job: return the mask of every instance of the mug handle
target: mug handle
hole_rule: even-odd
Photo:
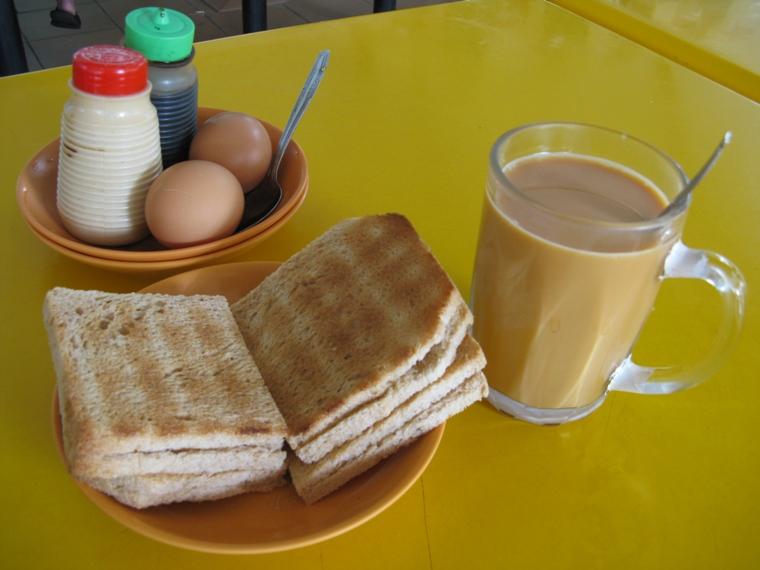
[[[676,278],[700,279],[711,285],[721,296],[723,307],[723,316],[711,349],[703,358],[693,364],[674,366],[652,367],[641,366],[633,362],[629,355],[612,374],[608,390],[646,394],[669,394],[695,386],[710,377],[720,366],[723,360],[738,337],[743,321],[745,302],[746,282],[739,269],[730,261],[717,253],[689,248],[679,241],[671,250],[666,258],[661,279]]]

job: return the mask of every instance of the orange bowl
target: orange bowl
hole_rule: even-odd
[[[199,258],[245,243],[248,247],[264,239],[253,240],[256,236],[269,235],[281,227],[302,203],[308,189],[308,169],[305,154],[299,145],[294,141],[289,144],[280,168],[279,178],[283,191],[283,198],[272,214],[259,223],[225,238],[194,246],[167,250],[151,237],[134,244],[117,248],[96,246],[85,243],[69,233],[63,225],[56,206],[56,193],[59,139],[56,139],[39,151],[26,165],[18,177],[16,195],[22,215],[37,236],[46,238],[44,242],[49,245],[55,243],[66,251],[57,248],[62,254],[71,251],[81,254],[75,258],[81,261],[82,257],[140,264],[184,260],[190,260],[188,264],[174,265],[175,267],[197,263]],[[268,131],[275,151],[282,131],[267,122],[260,121]],[[199,108],[198,119],[200,125],[209,117],[224,111],[217,109]]]

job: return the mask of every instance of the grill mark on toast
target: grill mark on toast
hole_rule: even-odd
[[[198,351],[206,362],[215,361],[213,369],[207,369],[202,363],[198,363],[188,370],[188,375],[181,387],[186,403],[182,410],[199,410],[198,406],[209,396],[206,384],[215,384],[225,392],[229,392],[229,388],[225,384],[227,376],[223,371],[232,364],[228,361],[220,360],[224,355],[228,347],[220,337],[220,327],[215,326],[214,320],[207,319],[206,311],[199,307],[188,307],[188,319],[192,333],[191,337]],[[219,430],[220,426],[215,420],[207,415],[194,412],[195,422],[195,427],[199,432]],[[225,403],[228,409],[232,400]],[[226,413],[230,414],[231,410],[227,409]]]
[[[199,324],[195,328],[195,336],[201,339],[203,353],[209,357],[213,354],[220,363],[212,370],[203,369],[203,378],[199,378],[196,385],[206,382],[215,382],[219,387],[220,397],[226,397],[227,414],[240,418],[240,422],[247,422],[236,427],[234,431],[240,435],[268,434],[273,432],[272,426],[263,424],[250,417],[250,411],[255,404],[252,384],[255,362],[249,368],[244,365],[250,362],[251,357],[247,350],[241,351],[234,349],[246,346],[232,319],[224,319],[202,320],[199,308],[191,308],[190,313],[191,322]],[[214,429],[213,418],[208,418],[202,425],[206,429]]]
[[[221,351],[219,345],[222,332],[214,322],[206,320],[202,311],[195,306],[188,309],[190,323],[194,333],[193,337],[198,339],[203,356],[207,358],[213,354],[218,357],[224,357],[227,347],[222,343]],[[186,387],[189,402],[199,402],[204,396],[203,388],[204,378],[194,378]],[[215,365],[212,372],[213,379],[217,382],[228,392],[229,388],[226,384],[228,379],[224,373],[218,373],[229,366],[229,362],[223,361]]]
[[[93,393],[97,391],[104,410],[118,410],[107,416],[113,423],[109,426],[105,425],[106,419],[101,427],[111,430],[117,437],[130,437],[141,432],[141,427],[134,419],[133,414],[135,410],[145,405],[145,394],[139,378],[140,361],[129,357],[119,339],[113,331],[115,325],[111,324],[102,334],[107,338],[102,341],[109,357],[101,359],[98,365],[92,371],[95,377],[91,383]],[[136,366],[137,374],[124,375],[124,370],[135,370]]]
[[[233,333],[237,334],[237,330],[234,330],[229,327],[225,327],[219,331],[224,341],[225,362],[229,364],[217,376],[229,397],[232,412],[243,417],[247,415],[247,408],[253,404],[250,398],[242,398],[238,396],[242,394],[250,395],[249,383],[251,379],[243,376],[240,366],[240,355],[236,355],[232,352],[232,348],[234,341],[232,337]],[[250,426],[243,426],[244,430],[250,430]],[[261,426],[257,426],[257,430],[262,430]],[[244,433],[252,433],[249,431],[245,431]]]
[[[169,319],[158,318],[162,313],[149,316],[149,321],[154,327],[150,340],[155,362],[149,365],[154,371],[150,376],[150,380],[156,383],[153,393],[156,399],[150,399],[151,404],[146,411],[152,429],[160,438],[187,432],[187,422],[177,419],[187,411],[187,385],[192,383],[193,379],[188,376],[187,364],[182,365],[184,354],[192,353],[194,347],[189,345],[193,336],[188,334],[187,325],[188,314],[184,303],[171,308],[173,318]],[[156,303],[157,311],[166,310],[165,306]],[[161,359],[160,355],[165,353],[166,357]]]

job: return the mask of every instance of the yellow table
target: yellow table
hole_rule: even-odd
[[[756,101],[760,101],[760,0],[551,0],[556,3],[698,72]]]
[[[698,191],[686,231],[687,244],[719,250],[742,267],[751,287],[745,333],[729,363],[705,386],[665,398],[615,394],[589,419],[559,427],[538,427],[514,421],[480,403],[449,423],[438,453],[421,480],[391,508],[363,526],[333,540],[292,552],[251,557],[228,557],[184,551],[143,538],[107,518],[78,491],[56,456],[48,418],[54,379],[40,312],[44,292],[54,285],[122,291],[136,290],[164,275],[128,276],[85,267],[54,253],[35,239],[20,219],[13,197],[15,176],[29,156],[56,135],[70,69],[63,68],[0,80],[1,169],[0,236],[3,386],[0,397],[0,487],[2,491],[0,563],[1,568],[155,568],[176,569],[363,568],[756,568],[760,562],[760,452],[759,309],[753,289],[760,280],[759,182],[760,107],[729,90],[549,3],[497,0],[459,3],[298,27],[200,44],[197,50],[202,105],[242,110],[283,124],[314,55],[323,47],[333,50],[329,71],[296,136],[310,159],[312,193],[286,228],[261,246],[232,260],[286,258],[328,227],[347,216],[392,211],[407,214],[465,294],[469,291],[489,146],[505,129],[530,121],[563,119],[597,123],[628,131],[665,149],[694,173],[726,128],[734,129],[735,142]],[[640,359],[653,362],[691,356],[704,349],[718,315],[718,301],[706,285],[667,282],[643,340]]]

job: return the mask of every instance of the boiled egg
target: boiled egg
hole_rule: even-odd
[[[244,206],[244,196],[240,183],[230,171],[217,163],[201,160],[191,160],[175,164],[161,173],[154,181],[148,191],[145,206],[145,216],[149,230],[160,243],[169,248],[186,247],[205,243],[226,237],[234,232],[241,220]]]
[[[193,138],[188,156],[192,160],[206,160],[222,165],[235,175],[245,192],[252,190],[264,179],[272,159],[272,143],[265,127],[255,118],[245,114],[236,112],[223,112],[215,115],[206,120]]]

